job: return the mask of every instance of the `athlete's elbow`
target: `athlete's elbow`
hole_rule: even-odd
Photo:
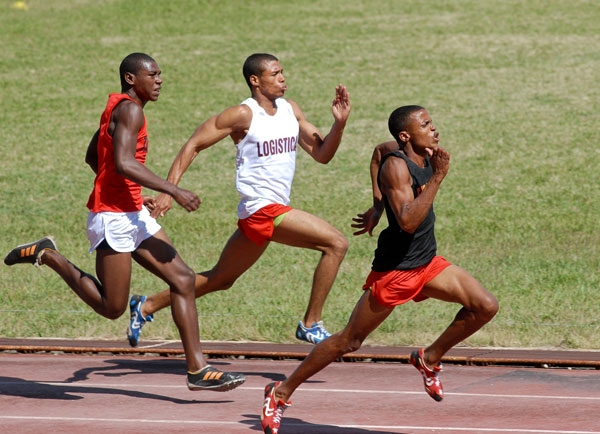
[[[131,166],[125,162],[123,162],[115,161],[115,170],[118,175],[128,178],[131,171]]]
[[[419,225],[416,226],[410,222],[405,222],[399,221],[399,224],[402,230],[410,234],[413,234],[416,230],[418,226]]]
[[[327,164],[333,159],[334,155],[335,154],[325,153],[316,153],[312,156],[316,161],[322,164]]]

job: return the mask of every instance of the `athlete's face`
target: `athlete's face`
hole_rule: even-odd
[[[282,97],[287,89],[287,87],[283,73],[283,69],[278,61],[273,60],[271,61],[267,61],[263,63],[263,70],[260,76],[256,80],[259,89],[262,94],[272,99]]]
[[[159,97],[161,86],[163,81],[161,77],[161,70],[156,62],[147,61],[140,67],[134,77],[134,87],[137,95],[144,101],[156,101]]]
[[[437,148],[439,141],[439,134],[436,129],[429,114],[424,108],[413,113],[410,117],[410,121],[405,132],[401,132],[400,134],[407,133],[409,137],[409,140],[415,150],[426,150],[429,154],[432,149]]]

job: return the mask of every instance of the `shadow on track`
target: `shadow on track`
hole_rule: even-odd
[[[119,395],[143,399],[150,399],[164,401],[179,404],[207,404],[233,402],[226,400],[187,400],[133,390],[126,390],[107,387],[98,387],[74,386],[67,383],[64,385],[52,384],[9,377],[0,377],[0,395],[15,396],[26,398],[39,399],[74,400],[85,399],[78,394],[90,394]]]

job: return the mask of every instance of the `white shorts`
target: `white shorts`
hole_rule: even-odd
[[[118,252],[133,252],[146,239],[152,236],[162,228],[150,214],[145,206],[142,210],[134,212],[89,212],[87,223],[87,234],[91,247],[89,251],[91,253],[105,240],[112,249]]]

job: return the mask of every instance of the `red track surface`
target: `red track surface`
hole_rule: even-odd
[[[397,362],[357,363],[334,363],[299,388],[292,398],[294,405],[285,413],[280,434],[493,433],[600,433],[600,375],[596,369],[545,369],[509,366],[467,366],[447,363],[441,376],[446,398],[440,403],[433,401],[424,391],[421,377],[412,366]],[[219,368],[244,372],[247,377],[246,383],[237,389],[226,393],[188,391],[185,385],[185,363],[181,357],[173,356],[50,354],[22,354],[6,351],[0,354],[0,431],[19,433],[132,433],[154,431],[166,433],[225,433],[260,432],[259,416],[265,383],[286,377],[297,365],[298,360],[212,359],[211,363]]]

